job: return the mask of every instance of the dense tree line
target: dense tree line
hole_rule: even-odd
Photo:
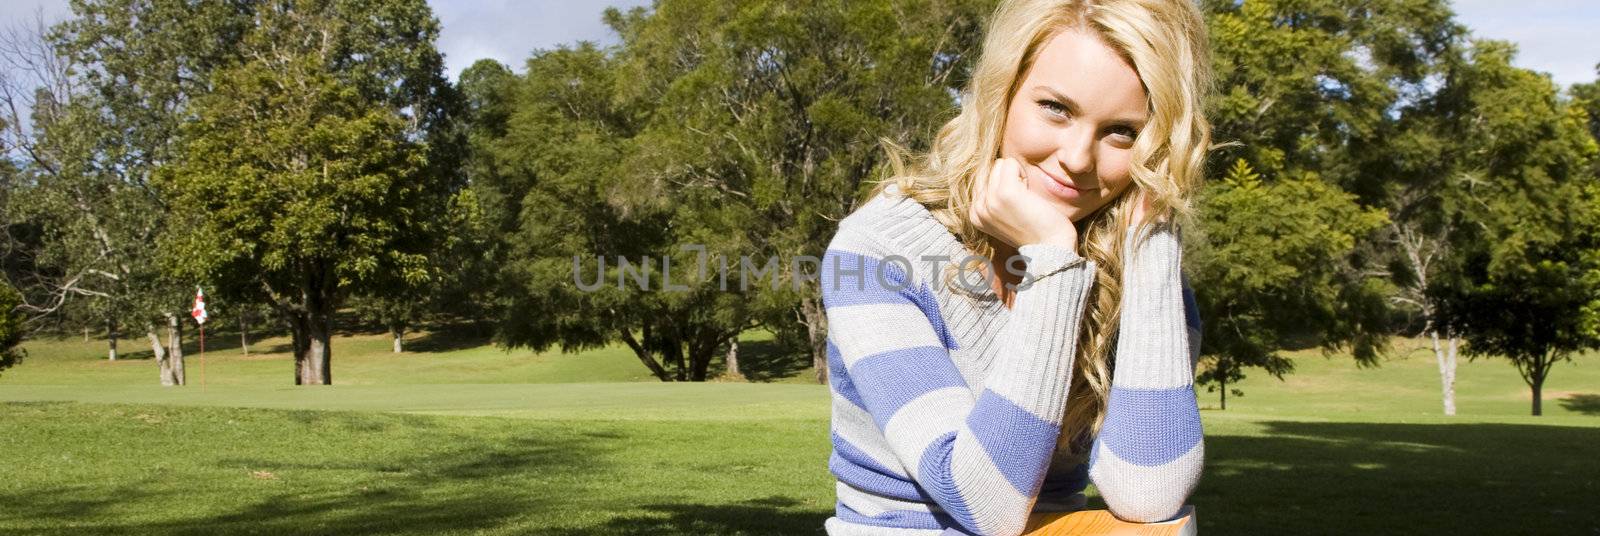
[[[887,148],[924,149],[935,129],[955,113],[992,0],[659,2],[651,8],[604,13],[617,44],[580,43],[532,53],[519,70],[481,59],[449,84],[434,44],[439,26],[422,0],[74,0],[71,19],[7,46],[8,55],[32,50],[34,81],[0,84],[6,103],[0,258],[24,327],[99,325],[112,339],[143,329],[160,362],[170,362],[191,287],[205,284],[225,311],[265,306],[293,336],[297,383],[329,383],[334,312],[345,307],[387,328],[396,340],[430,320],[450,316],[492,325],[499,345],[570,350],[622,343],[661,381],[705,381],[717,356],[735,359],[739,333],[765,327],[791,355],[806,356],[824,383],[826,324],[814,279],[832,229],[888,170]],[[1218,139],[1187,256],[1205,327],[1201,379],[1225,401],[1252,367],[1280,377],[1293,369],[1286,350],[1316,346],[1376,367],[1396,334],[1430,340],[1439,365],[1444,412],[1452,413],[1456,355],[1505,357],[1523,374],[1540,412],[1540,389],[1555,364],[1600,343],[1600,84],[1558,88],[1547,76],[1513,66],[1514,46],[1473,37],[1442,0],[1206,1],[1218,81],[1210,112]]]

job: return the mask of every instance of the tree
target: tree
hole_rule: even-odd
[[[159,172],[157,186],[177,206],[186,207],[164,238],[169,264],[180,274],[214,283],[220,295],[239,301],[255,299],[269,303],[290,325],[294,348],[296,384],[330,384],[333,313],[355,289],[399,282],[416,285],[431,278],[427,257],[437,239],[442,214],[456,185],[453,173],[455,144],[447,135],[456,97],[442,75],[442,59],[434,46],[439,26],[422,0],[284,0],[261,3],[241,41],[240,63],[213,72],[211,92],[193,101],[193,119],[183,125],[181,151]]]
[[[653,170],[624,176],[631,186],[623,190],[632,207],[667,214],[676,232],[675,245],[704,244],[734,265],[742,255],[786,260],[779,285],[747,288],[741,301],[751,315],[810,354],[819,381],[826,382],[826,321],[813,273],[806,271],[803,259],[820,257],[839,219],[851,212],[888,166],[880,139],[916,150],[925,149],[934,130],[957,111],[954,96],[963,88],[977,51],[983,17],[993,9],[992,1],[853,3],[825,2],[679,2],[659,4],[653,13],[609,11],[606,17],[624,40],[620,67],[634,83],[623,87],[625,97],[654,103],[628,156],[631,169]]]
[[[1235,161],[1222,180],[1209,185],[1200,203],[1201,233],[1186,242],[1188,269],[1196,281],[1203,281],[1196,296],[1203,325],[1203,369],[1199,372],[1200,384],[1214,384],[1225,410],[1229,386],[1244,378],[1245,367],[1259,367],[1279,378],[1293,369],[1293,363],[1279,353],[1295,338],[1309,338],[1328,352],[1348,343],[1348,336],[1328,327],[1350,314],[1349,303],[1372,307],[1379,305],[1346,298],[1341,266],[1353,248],[1385,223],[1383,212],[1358,206],[1352,196],[1310,175],[1287,177],[1268,183],[1242,159]]]
[[[348,301],[359,317],[366,321],[378,323],[388,330],[392,343],[392,353],[398,354],[404,351],[403,342],[404,336],[417,324],[422,320],[426,303],[418,301],[421,297],[410,294],[416,289],[388,289],[388,292],[380,291],[372,295],[362,295],[354,296]]]
[[[1364,143],[1361,161],[1363,190],[1382,203],[1390,218],[1383,242],[1392,246],[1387,267],[1397,291],[1389,298],[1401,320],[1396,324],[1429,340],[1439,373],[1443,414],[1455,415],[1455,384],[1461,328],[1445,315],[1433,289],[1457,279],[1451,273],[1460,263],[1461,248],[1456,242],[1461,239],[1462,178],[1472,172],[1472,162],[1465,155],[1465,147],[1456,136],[1452,123],[1472,114],[1460,107],[1461,101],[1447,82],[1447,74],[1464,60],[1468,34],[1455,21],[1434,19],[1431,39],[1402,41],[1425,45],[1411,45],[1407,72],[1414,73],[1393,84],[1398,97],[1376,129],[1381,143]]]
[[[146,0],[75,0],[72,17],[46,32],[41,19],[34,30],[9,34],[4,53],[34,79],[21,84],[5,84],[4,99],[13,134],[6,150],[24,155],[23,180],[17,186],[17,201],[6,219],[8,250],[27,260],[24,266],[13,265],[7,275],[19,284],[31,322],[59,321],[65,315],[107,326],[114,357],[116,338],[124,326],[144,327],[164,379],[173,377],[171,353],[156,332],[156,321],[180,319],[189,283],[167,280],[156,260],[155,239],[165,225],[166,204],[149,185],[151,171],[169,157],[176,127],[191,97],[206,90],[205,77],[214,66],[229,62],[242,4],[217,0],[189,2],[153,2]],[[31,130],[21,129],[19,117],[31,115]],[[180,341],[175,332],[169,332],[168,341]]]
[[[25,355],[24,351],[15,347],[22,341],[24,316],[17,309],[21,302],[21,296],[5,282],[0,281],[0,372],[19,363]]]
[[[1584,112],[1587,119],[1586,123],[1591,137],[1600,142],[1600,78],[1594,82],[1574,84],[1570,89],[1570,93],[1573,99],[1573,104]],[[1600,159],[1596,159],[1595,172],[1600,177]],[[1600,77],[1600,64],[1596,64],[1597,77]]]
[[[1451,279],[1429,289],[1444,306],[1442,315],[1462,328],[1469,357],[1500,356],[1512,362],[1532,392],[1532,415],[1542,414],[1541,389],[1554,365],[1582,350],[1600,347],[1596,316],[1600,309],[1600,181],[1592,166],[1598,150],[1583,107],[1561,99],[1554,84],[1545,76],[1510,65],[1516,48],[1505,42],[1475,41],[1466,60],[1449,73],[1447,94],[1466,111],[1453,121],[1451,134],[1466,147],[1460,158],[1468,172],[1463,177],[1458,246],[1464,250]]]
[[[1436,64],[1453,53],[1451,47],[1463,32],[1442,0],[1408,0],[1301,2],[1290,0],[1238,2],[1205,1],[1219,91],[1208,109],[1216,140],[1225,145],[1213,153],[1201,205],[1200,238],[1191,242],[1214,265],[1193,272],[1206,329],[1203,352],[1215,368],[1202,372],[1202,379],[1218,384],[1237,382],[1244,366],[1260,366],[1277,376],[1289,369],[1276,352],[1300,338],[1327,349],[1348,347],[1360,366],[1376,365],[1393,329],[1393,308],[1386,303],[1402,291],[1395,281],[1396,251],[1375,236],[1374,222],[1385,222],[1380,207],[1388,207],[1396,173],[1382,166],[1397,159],[1390,145],[1399,111],[1428,91]],[[1307,295],[1289,298],[1285,284],[1306,284]],[[1311,221],[1276,222],[1287,210]],[[1271,269],[1253,275],[1251,262],[1264,262]],[[1273,203],[1303,201],[1306,206],[1281,208]],[[1255,251],[1236,249],[1238,244],[1253,244]],[[1323,241],[1314,248],[1297,240]]]
[[[953,97],[963,82],[989,2],[804,3],[750,2],[732,4],[684,0],[657,4],[654,10],[608,11],[604,18],[623,40],[618,48],[604,51],[587,45],[541,53],[532,58],[503,138],[494,144],[500,190],[484,197],[491,222],[522,215],[507,253],[507,324],[499,334],[505,343],[573,347],[623,340],[655,375],[666,381],[674,365],[679,379],[704,379],[709,363],[740,331],[762,323],[813,360],[820,380],[825,379],[825,321],[814,280],[816,264],[837,221],[854,208],[886,161],[877,140],[886,138],[914,149],[924,147],[933,128],[956,111]],[[618,258],[628,258],[634,270],[645,256],[657,288],[619,284]],[[591,292],[581,291],[572,279],[575,271],[608,284]],[[663,292],[660,282],[669,263],[676,291]]]
[[[641,361],[660,381],[672,379],[665,367],[678,363],[661,341],[673,338],[681,355],[681,338],[651,322],[668,314],[647,301],[655,298],[649,290],[604,284],[590,293],[575,283],[576,259],[583,262],[583,273],[590,273],[602,258],[628,257],[637,265],[663,243],[664,222],[657,218],[625,213],[608,200],[620,188],[616,180],[601,180],[621,176],[620,155],[636,127],[637,103],[613,101],[616,76],[607,52],[585,43],[573,48],[539,52],[527,61],[527,74],[514,86],[504,84],[496,91],[510,91],[512,104],[503,127],[489,127],[488,136],[476,138],[475,154],[488,156],[479,165],[488,172],[473,186],[483,188],[490,213],[486,218],[504,232],[502,276],[506,290],[505,314],[496,336],[502,344],[542,349],[559,344],[564,352],[599,346],[615,340],[626,341]],[[617,281],[613,272],[603,272],[602,280]],[[687,368],[680,368],[679,376],[688,378]]]

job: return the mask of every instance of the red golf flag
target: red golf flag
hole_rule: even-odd
[[[198,287],[191,313],[193,317],[198,323],[203,325],[208,317],[205,306],[203,290]]]

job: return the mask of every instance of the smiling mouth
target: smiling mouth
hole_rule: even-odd
[[[1040,171],[1050,179],[1060,185],[1080,192],[1094,190],[1099,188],[1087,188],[1078,186],[1067,180],[1056,176],[1041,168]]]

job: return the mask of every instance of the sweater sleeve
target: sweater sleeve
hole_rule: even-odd
[[[822,260],[821,275],[831,351],[836,351],[865,411],[872,416],[897,461],[924,491],[969,534],[1020,535],[1041,486],[1059,433],[1067,395],[1078,325],[1093,279],[1094,265],[1068,249],[1043,244],[1023,245],[1018,251],[1029,258],[1027,272],[1033,283],[1018,291],[996,361],[981,391],[974,395],[948,352],[954,346],[927,282],[941,276],[916,260],[896,257],[883,239],[869,229],[843,226]]]
[[[1193,300],[1184,287],[1180,271],[1181,247],[1174,230],[1165,225],[1155,227],[1141,243],[1130,228],[1124,258],[1130,260],[1125,274],[1119,336],[1106,415],[1091,452],[1090,476],[1113,515],[1128,521],[1151,522],[1169,519],[1178,512],[1201,475],[1203,455],[1202,431],[1193,384],[1194,357],[1198,348],[1198,329],[1184,317],[1192,315]]]

